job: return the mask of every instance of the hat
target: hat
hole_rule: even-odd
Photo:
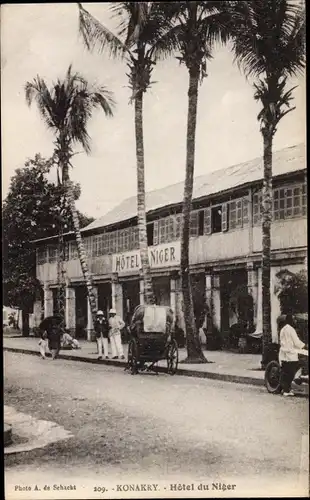
[[[97,312],[97,316],[101,315],[104,316],[104,315],[103,311],[99,310]]]
[[[111,310],[110,308],[109,314],[116,314],[116,310],[112,308]]]

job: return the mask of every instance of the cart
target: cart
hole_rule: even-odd
[[[171,375],[176,374],[178,363],[178,346],[175,339],[174,328],[174,316],[171,308],[164,306],[152,306],[140,305],[135,308],[130,327],[130,338],[128,348],[128,360],[127,369],[132,375],[136,374],[140,371],[155,371],[157,374],[157,363],[161,360],[167,360],[167,372]]]
[[[277,394],[281,393],[282,389],[281,384],[281,366],[278,359],[272,359],[267,365],[265,371],[265,385],[268,392],[273,394]],[[301,386],[302,383],[309,384],[308,354],[308,350],[302,349],[296,351],[298,355],[299,364],[299,368],[295,375],[294,383]]]

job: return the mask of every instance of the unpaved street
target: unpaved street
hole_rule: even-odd
[[[54,421],[72,433],[74,437],[31,452],[8,456],[6,460],[6,482],[12,484],[27,484],[31,481],[53,482],[63,480],[91,482],[93,486],[115,482],[135,483],[139,480],[158,483],[165,480],[170,495],[170,484],[198,481],[208,484],[217,481],[236,485],[241,496],[249,487],[258,494],[279,492],[279,488],[305,494],[307,483],[303,455],[302,437],[308,433],[307,398],[286,399],[270,395],[262,388],[194,378],[149,374],[132,376],[118,368],[57,360],[44,360],[28,355],[5,353],[5,404],[41,419]],[[95,494],[87,498],[102,498],[101,494]]]

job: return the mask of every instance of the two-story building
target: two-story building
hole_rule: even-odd
[[[262,243],[261,210],[263,169],[262,158],[256,159],[195,178],[190,229],[190,268],[192,277],[195,311],[198,315],[206,303],[211,307],[214,323],[224,336],[232,325],[236,320],[230,306],[230,298],[237,287],[246,286],[253,298],[256,328],[261,331],[262,321],[261,292],[261,259]],[[128,322],[136,305],[143,303],[143,281],[141,277],[138,237],[136,197],[133,196],[82,230],[89,267],[94,283],[99,308],[106,312],[112,307]],[[276,336],[276,319],[279,313],[279,303],[275,293],[276,275],[281,268],[296,272],[305,267],[307,244],[307,183],[305,159],[305,145],[301,144],[273,153],[273,217],[271,233],[272,257],[271,282],[273,335]],[[180,227],[183,191],[183,183],[179,183],[146,194],[147,226],[150,264],[157,304],[169,305],[175,310],[178,326],[184,325],[180,289],[179,267],[180,261]],[[92,321],[73,233],[65,234],[66,248],[66,260],[65,264],[67,285],[66,318],[67,327],[76,331],[79,336],[91,337]],[[45,298],[35,304],[35,313],[38,319],[43,309],[46,316],[56,311],[57,271],[57,237],[35,241],[37,254],[36,274],[43,286]]]

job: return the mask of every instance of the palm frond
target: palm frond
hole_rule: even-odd
[[[82,4],[79,4],[79,31],[86,46],[89,50],[97,48],[99,52],[108,51],[110,56],[114,58],[118,57],[122,58],[128,51],[126,44],[117,36],[113,33],[95,18],[86,10],[82,6]]]
[[[164,59],[173,54],[180,52],[181,46],[181,41],[184,36],[184,25],[178,24],[165,32],[154,41],[151,47],[149,52],[150,56],[153,60]]]
[[[56,145],[57,156],[66,155],[66,162],[72,155],[72,143],[80,143],[86,152],[90,153],[90,138],[87,131],[88,122],[95,108],[102,108],[106,116],[110,117],[113,116],[113,110],[115,103],[112,92],[108,91],[105,86],[90,86],[86,79],[79,73],[72,71],[71,64],[63,80],[58,79],[48,90],[45,81],[38,76],[31,82],[27,82],[25,86],[25,92],[26,100],[29,105],[35,100],[37,104],[39,111],[47,125],[54,129],[56,137],[55,145]]]
[[[247,76],[258,76],[262,74],[284,76],[292,76],[303,70],[305,66],[305,26],[304,11],[297,3],[286,0],[251,0],[236,2],[232,14],[234,19],[233,38],[233,49],[235,56],[235,60]]]

